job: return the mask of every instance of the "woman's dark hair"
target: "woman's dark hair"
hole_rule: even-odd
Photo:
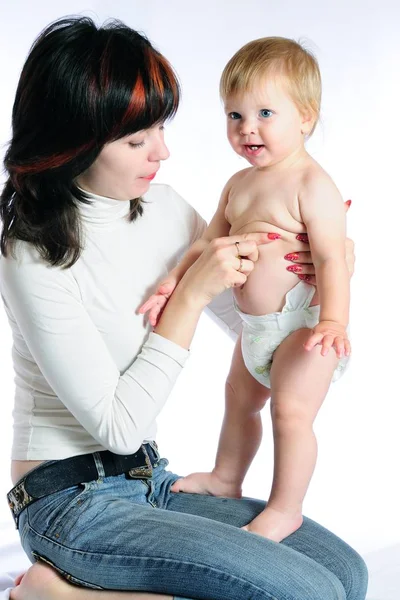
[[[178,81],[170,64],[151,44],[146,37],[115,19],[98,28],[89,17],[70,17],[53,22],[39,36],[32,47],[22,71],[17,90],[12,115],[12,138],[4,162],[8,175],[0,200],[0,213],[3,223],[0,248],[6,257],[10,243],[17,239],[32,242],[46,261],[53,265],[68,267],[75,263],[82,251],[78,203],[90,203],[84,192],[78,188],[74,180],[94,162],[105,144],[135,132],[149,128],[174,116],[178,106],[180,94]],[[130,221],[143,213],[142,199],[131,199]]]

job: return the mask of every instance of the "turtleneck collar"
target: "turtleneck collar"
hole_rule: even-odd
[[[90,201],[90,204],[84,204],[80,202],[78,206],[81,217],[84,222],[95,227],[105,227],[122,219],[128,215],[130,210],[130,201],[118,200],[98,195],[83,189],[84,188],[78,188],[85,192]]]

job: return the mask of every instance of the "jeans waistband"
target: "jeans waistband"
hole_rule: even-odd
[[[48,495],[79,484],[97,480],[104,477],[119,475],[125,472],[128,478],[137,479],[152,478],[153,467],[160,459],[157,445],[154,440],[143,445],[132,455],[118,455],[106,450],[72,457],[55,461],[48,461],[26,474],[7,494],[8,503],[17,527],[19,515],[28,505],[37,500]]]

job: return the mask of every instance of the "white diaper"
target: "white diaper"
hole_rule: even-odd
[[[309,307],[315,291],[315,287],[301,281],[286,294],[285,303],[282,311],[260,316],[255,316],[243,313],[235,306],[236,310],[243,321],[242,346],[242,352],[245,365],[253,377],[266,387],[270,387],[270,373],[274,352],[286,337],[296,330],[303,328],[314,328],[319,321],[320,305]],[[339,362],[331,381],[336,381],[344,373],[350,357],[343,357]]]

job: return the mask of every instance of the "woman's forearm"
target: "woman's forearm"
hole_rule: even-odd
[[[180,285],[178,285],[166,306],[157,325],[154,330],[154,332],[186,349],[189,349],[201,314],[204,307],[194,300],[192,296]]]

